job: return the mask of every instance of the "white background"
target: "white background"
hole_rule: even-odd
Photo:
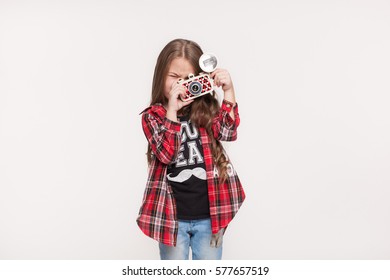
[[[390,2],[330,0],[326,1],[107,1],[0,1],[0,259],[159,259],[157,242],[145,236],[135,223],[146,182],[146,141],[142,131],[139,113],[149,104],[154,67],[159,52],[171,39],[184,38],[196,41],[203,49],[217,54],[220,67],[230,71],[241,115],[238,140],[225,146],[240,177],[248,198],[224,235],[224,259],[390,259],[390,253],[390,109]]]

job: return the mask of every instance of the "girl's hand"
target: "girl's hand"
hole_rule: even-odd
[[[171,90],[169,93],[169,97],[168,102],[167,109],[173,111],[177,112],[178,111],[183,107],[188,105],[193,102],[193,100],[183,101],[178,97],[180,97],[184,99],[186,98],[186,90],[183,85],[177,84],[176,80],[172,85]]]
[[[194,101],[193,100],[183,101],[178,97],[182,97],[184,100],[186,96],[186,91],[183,85],[181,85],[177,84],[177,81],[173,81],[171,88],[171,91],[169,92],[166,117],[171,120],[177,122],[178,122],[177,115],[177,111],[178,111],[183,107],[188,105]]]
[[[214,81],[214,85],[218,87],[222,86],[222,88],[224,92],[229,91],[233,91],[233,86],[232,81],[230,75],[228,71],[224,69],[217,68],[217,69],[213,71],[210,75],[211,77]]]

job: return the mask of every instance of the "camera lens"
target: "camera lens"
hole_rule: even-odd
[[[195,95],[199,95],[197,94],[201,93],[202,87],[201,83],[197,81],[193,81],[189,86],[189,90],[191,94]]]
[[[192,91],[197,92],[199,90],[199,86],[196,84],[191,87]]]

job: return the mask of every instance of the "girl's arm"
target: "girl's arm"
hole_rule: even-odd
[[[218,114],[214,117],[212,127],[213,134],[216,139],[222,141],[233,141],[237,139],[237,128],[240,122],[240,118],[238,112],[238,107],[237,103],[234,104],[224,99],[221,107]],[[231,117],[231,114],[233,114],[234,118]]]
[[[142,125],[144,133],[151,147],[153,153],[161,162],[165,164],[169,164],[175,161],[177,153],[180,147],[181,143],[181,136],[180,132],[181,124],[173,121],[165,117],[161,120],[149,112],[144,112],[142,118]]]
[[[238,107],[235,98],[235,94],[233,85],[232,80],[228,71],[224,69],[217,69],[210,75],[214,80],[214,84],[217,86],[222,86],[224,93],[224,99],[221,107],[219,112],[213,120],[212,128],[214,137],[218,140],[225,141],[233,141],[237,139],[237,128],[240,122],[238,111]]]
[[[154,154],[163,164],[172,164],[176,159],[181,143],[181,123],[177,122],[177,112],[183,107],[191,104],[193,100],[182,101],[178,96],[185,97],[186,93],[184,87],[173,81],[170,92],[167,94],[168,102],[165,109],[161,104],[147,109],[142,118],[142,124],[143,130]]]

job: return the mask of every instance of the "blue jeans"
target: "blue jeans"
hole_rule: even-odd
[[[222,244],[219,248],[210,247],[210,242],[212,234],[211,229],[211,222],[209,218],[208,219],[192,220],[178,220],[178,233],[176,246],[170,246],[159,243],[160,255],[161,260],[189,260],[189,248],[191,247],[193,260],[220,260],[222,257]]]

